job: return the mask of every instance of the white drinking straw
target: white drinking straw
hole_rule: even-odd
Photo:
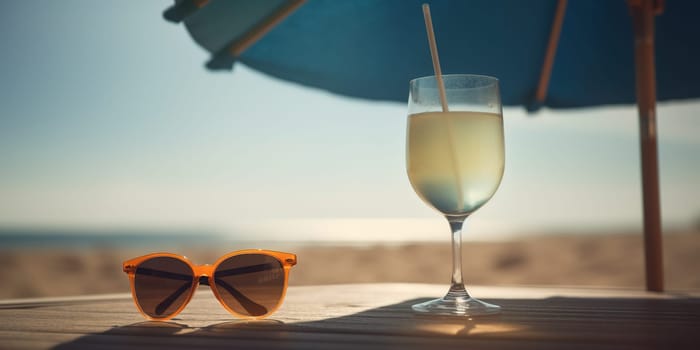
[[[437,83],[443,112],[449,112],[445,89],[440,66],[437,47],[432,22],[429,5],[424,3],[422,6],[431,55]],[[455,184],[457,189],[458,209],[460,211],[464,209],[464,203],[462,185],[460,173],[457,160],[452,124],[449,115],[445,114],[444,117],[447,128],[447,138],[450,157],[455,178]]]
[[[447,102],[445,89],[440,66],[438,52],[431,18],[430,9],[428,4],[423,4],[422,6],[426,28],[433,65],[436,78],[443,112],[447,112],[449,111]]]

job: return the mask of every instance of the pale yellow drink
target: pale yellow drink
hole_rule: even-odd
[[[418,195],[428,204],[444,214],[451,215],[469,214],[479,208],[491,198],[499,186],[504,168],[504,147],[502,121],[502,115],[493,113],[455,111],[457,112],[427,112],[410,115],[408,119],[407,146],[407,170],[411,184]]]

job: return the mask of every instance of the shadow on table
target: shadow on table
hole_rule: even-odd
[[[436,317],[413,314],[409,306],[429,299],[416,299],[337,317],[308,322],[286,323],[272,319],[254,321],[236,320],[195,328],[179,322],[143,322],[113,328],[103,333],[88,335],[52,348],[57,350],[91,348],[230,348],[319,349],[393,348],[418,348],[437,347],[441,349],[470,347],[495,349],[526,348],[549,349],[565,348],[574,349],[606,348],[625,349],[696,348],[700,342],[700,298],[652,299],[578,298],[553,297],[545,299],[488,299],[484,301],[504,306],[501,315],[473,317]]]

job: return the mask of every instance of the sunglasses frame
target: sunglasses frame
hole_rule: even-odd
[[[292,266],[296,265],[297,259],[295,254],[282,252],[258,249],[247,249],[231,252],[221,257],[213,264],[197,265],[190,261],[187,257],[172,253],[163,252],[153,253],[127,260],[123,262],[123,271],[128,274],[130,282],[132,298],[139,312],[147,319],[157,321],[166,321],[178,315],[189,303],[200,283],[200,277],[207,277],[210,288],[218,301],[228,312],[238,317],[248,319],[262,319],[272,314],[281,306],[286,295],[288,284],[289,272]],[[214,289],[215,282],[213,274],[221,263],[232,257],[247,254],[256,254],[269,256],[274,258],[280,262],[284,272],[284,283],[282,293],[277,305],[265,314],[256,316],[241,314],[235,311],[226,304],[215,287]],[[140,264],[151,259],[159,257],[164,257],[173,258],[183,262],[189,266],[193,273],[192,284],[186,299],[178,309],[171,314],[164,317],[154,317],[149,315],[144,312],[139,303],[136,295],[135,280],[136,272]]]

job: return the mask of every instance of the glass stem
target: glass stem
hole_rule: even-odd
[[[467,216],[461,216],[457,217],[447,217],[452,233],[452,267],[451,287],[444,299],[451,300],[460,300],[469,299],[470,297],[464,285],[462,271],[461,246],[461,234],[463,226]]]

